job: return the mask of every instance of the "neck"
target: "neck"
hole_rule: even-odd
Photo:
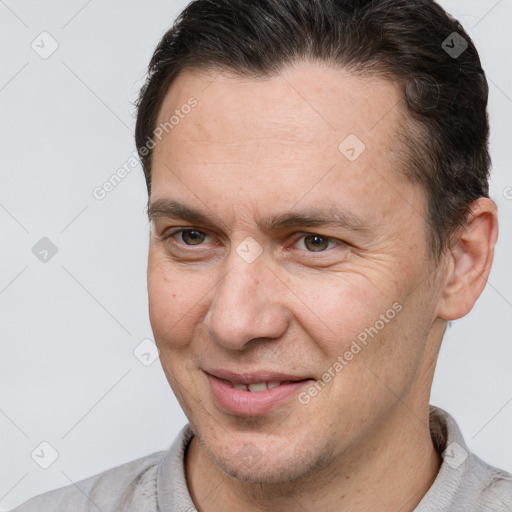
[[[415,413],[400,402],[384,421],[357,445],[337,456],[329,466],[295,481],[282,484],[250,484],[241,482],[225,474],[210,458],[194,435],[185,456],[186,476],[192,499],[200,512],[234,512],[242,509],[246,512],[267,511],[278,512],[296,509],[352,512],[369,510],[410,512],[414,510],[434,481],[440,466],[441,460],[432,443],[429,428],[428,404]]]

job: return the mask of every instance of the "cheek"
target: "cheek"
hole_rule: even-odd
[[[169,262],[150,253],[148,264],[148,285],[149,317],[157,345],[161,350],[180,349],[187,345],[192,339],[194,330],[204,315],[208,291],[211,287],[210,280],[202,274],[184,270]]]
[[[349,348],[353,340],[380,319],[380,314],[385,314],[392,306],[394,302],[390,294],[386,294],[382,289],[377,290],[367,278],[357,274],[346,273],[334,277],[330,275],[323,280],[301,280],[300,285],[293,286],[295,294],[300,299],[297,303],[296,315],[298,320],[308,332],[312,339],[319,344],[324,352],[334,358]]]

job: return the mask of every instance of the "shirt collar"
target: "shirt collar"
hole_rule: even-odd
[[[159,465],[157,472],[157,500],[159,512],[174,512],[181,511],[194,512],[196,509],[191,499],[186,480],[185,471],[185,452],[188,445],[194,434],[188,423],[181,430],[173,443]]]
[[[477,462],[475,456],[471,453],[455,420],[445,411],[437,407],[430,406],[430,432],[435,447],[443,460],[435,480],[415,510],[415,512],[429,512],[434,509],[439,512],[461,510],[460,496],[457,491],[470,479],[476,478],[471,470]]]

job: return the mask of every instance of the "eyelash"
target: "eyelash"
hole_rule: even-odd
[[[340,240],[330,237],[325,236],[318,233],[310,232],[301,232],[294,240],[293,245],[295,245],[298,241],[303,239],[308,236],[318,236],[330,242],[333,242],[334,246],[346,245],[346,243]],[[179,228],[169,231],[165,233],[160,237],[161,242],[172,238],[176,235],[188,231],[196,231],[205,235],[209,237],[210,235],[203,231],[192,227],[186,228]],[[330,247],[322,251],[308,251],[307,249],[303,249],[308,253],[312,255],[319,255],[324,254],[334,247]],[[194,244],[187,244],[180,242],[175,241],[174,243],[187,247],[194,247]],[[203,244],[195,244],[199,246]]]

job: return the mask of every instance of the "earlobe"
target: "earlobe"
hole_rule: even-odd
[[[444,283],[444,289],[439,303],[438,316],[445,320],[453,320],[465,316],[472,308],[485,286],[491,269],[498,232],[497,206],[491,199],[482,197],[472,203],[471,210],[466,223],[457,233],[447,255],[448,261]]]

